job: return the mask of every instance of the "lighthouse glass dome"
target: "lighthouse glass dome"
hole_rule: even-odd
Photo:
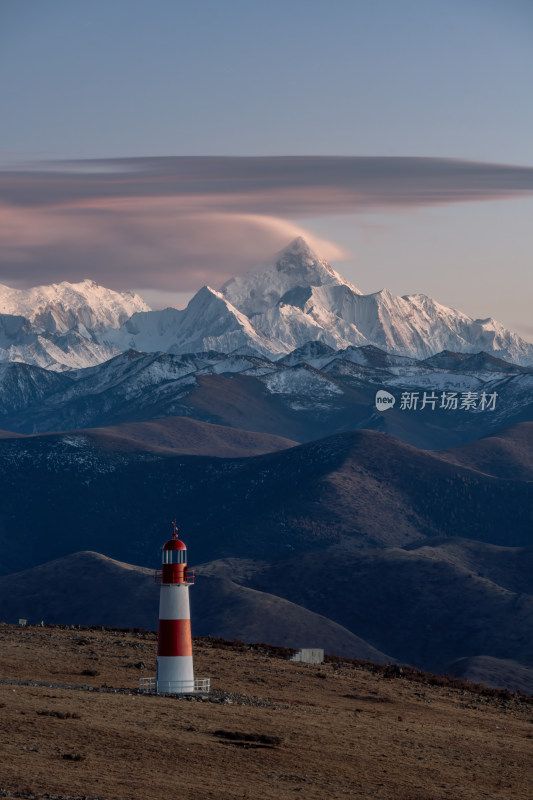
[[[187,561],[187,551],[184,543],[177,539],[171,539],[166,543],[162,549],[162,564],[185,564]]]

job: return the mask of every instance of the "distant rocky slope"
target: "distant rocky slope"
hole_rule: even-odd
[[[276,361],[256,355],[228,355],[212,351],[180,355],[127,352],[95,367],[59,373],[19,363],[0,365],[0,429],[29,433],[106,426],[180,416],[229,427],[276,435],[296,441],[307,441],[351,429],[366,428],[385,432],[421,448],[443,448],[466,442],[518,422],[533,420],[533,370],[506,362],[485,353],[470,355],[444,352],[423,361],[389,354],[372,346],[335,351],[320,342],[311,342]],[[383,389],[395,397],[395,406],[384,411],[375,406],[376,393]]]

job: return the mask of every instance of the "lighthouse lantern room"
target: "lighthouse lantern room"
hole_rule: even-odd
[[[201,692],[208,692],[210,688],[210,679],[194,679],[189,598],[189,586],[194,583],[194,573],[187,566],[187,550],[185,544],[178,538],[176,522],[174,520],[172,538],[162,546],[162,569],[155,572],[155,580],[160,586],[159,620],[156,677],[140,680],[140,690],[147,692],[181,694]]]

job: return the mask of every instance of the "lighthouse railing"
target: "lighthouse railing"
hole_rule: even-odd
[[[144,693],[181,693],[206,692],[210,692],[210,678],[196,678],[192,680],[159,681],[155,678],[141,678],[139,681],[139,690]]]

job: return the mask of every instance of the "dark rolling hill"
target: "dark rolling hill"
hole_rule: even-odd
[[[125,435],[84,432],[0,439],[1,500],[0,531],[6,598],[13,596],[21,578],[10,574],[83,550],[95,550],[119,561],[158,566],[158,550],[170,531],[169,521],[177,516],[192,564],[198,564],[203,586],[195,595],[212,627],[198,631],[228,636],[235,629],[248,638],[271,638],[284,630],[318,631],[332,649],[362,641],[380,653],[435,671],[480,669],[482,658],[494,659],[482,667],[510,686],[509,662],[526,671],[533,668],[531,633],[533,626],[533,505],[530,425],[521,425],[476,443],[446,452],[425,452],[374,431],[356,431],[293,447],[284,440],[285,449],[243,459],[174,453],[166,429]],[[35,609],[46,582],[50,612],[57,597],[61,607],[81,613],[91,593],[98,596],[98,577],[82,589],[86,564],[70,578],[34,580]],[[136,620],[145,596],[131,588]],[[213,447],[220,447],[219,431],[204,425],[201,431],[215,435]]]
[[[410,550],[395,548],[347,553],[328,553],[320,560],[310,553],[274,562],[266,570],[263,565],[255,575],[249,574],[245,585],[260,589],[269,586],[269,591],[322,613],[361,636],[379,649],[392,653],[400,660],[437,672],[446,672],[451,662],[459,658],[486,655],[499,659],[510,659],[533,668],[533,645],[531,639],[533,624],[533,578],[517,580],[513,589],[513,567],[521,557],[531,565],[533,558],[533,547],[516,551],[506,560],[506,548],[497,548],[476,542],[480,565],[498,555],[506,562],[492,578],[489,569],[471,570],[473,544],[465,545],[470,560],[461,561],[458,546],[452,560],[444,547],[423,547]],[[328,581],[321,580],[322,575],[328,575]]]
[[[361,382],[353,386],[337,383],[335,379],[330,380],[333,387],[339,386],[339,393],[328,395],[326,404],[323,398],[309,395],[309,387],[305,386],[303,391],[294,390],[286,394],[269,392],[262,381],[255,377],[246,375],[203,375],[197,379],[197,385],[183,401],[185,413],[219,424],[240,427],[260,432],[271,433],[303,442],[318,439],[339,431],[349,430],[363,425],[371,413],[376,387]],[[305,371],[311,380],[316,377],[320,379],[320,373],[311,366],[294,367],[294,372]]]
[[[435,537],[457,536],[504,546],[525,546],[532,543],[533,498],[530,481],[504,479],[449,461],[439,453],[423,452],[385,435],[365,430],[332,436],[319,441],[250,458],[216,458],[155,452],[149,447],[131,452],[98,448],[82,436],[32,437],[0,440],[0,468],[3,490],[0,505],[0,538],[3,556],[3,573],[31,566],[78,549],[94,549],[116,558],[150,563],[169,521],[178,515],[182,529],[187,532],[196,561],[231,556],[271,559],[335,546],[349,549],[411,546]]]
[[[458,447],[442,452],[440,456],[451,463],[459,464],[500,478],[533,481],[533,422],[523,422],[463,446]]]
[[[513,584],[513,570],[519,560],[533,561],[533,548],[511,550],[460,540],[408,551],[394,548],[349,554],[329,552],[319,559],[309,554],[269,563],[224,559],[198,566],[191,599],[194,634],[269,643],[291,647],[322,646],[326,652],[383,663],[394,659],[384,653],[393,653],[396,660],[435,672],[447,673],[513,689],[533,691],[533,650],[529,633],[533,625],[533,582],[518,581],[521,591],[513,591],[490,577],[469,571],[474,545],[486,562],[499,556],[501,583]],[[0,577],[0,619],[10,622],[23,618],[34,624],[42,620],[49,623],[155,628],[157,623],[158,590],[151,570],[123,563],[92,552],[79,552],[15,574]],[[461,551],[468,553],[463,564]]]
[[[0,431],[0,439],[19,438],[43,442],[43,447],[60,448],[66,443],[73,447],[92,450],[97,453],[113,452],[118,453],[148,453],[166,455],[199,455],[215,457],[246,457],[285,449],[294,446],[297,442],[274,435],[206,423],[186,417],[168,417],[151,421],[125,423],[102,428],[90,428],[56,433],[25,435]]]
[[[157,629],[158,619],[159,588],[154,584],[154,571],[114,560],[93,552],[78,552],[27,570],[0,578],[0,620],[10,622],[23,618],[34,624],[43,620],[48,623],[89,625]],[[350,631],[332,620],[285,599],[237,584],[226,576],[206,576],[198,579],[191,591],[193,635],[220,637],[232,640],[236,638],[251,642],[267,642],[292,648],[319,646],[330,652],[386,664],[391,658],[365,642]]]
[[[460,658],[448,665],[448,673],[457,678],[465,678],[470,681],[496,687],[501,686],[514,690],[518,688],[524,693],[533,695],[533,668],[525,666],[510,659],[498,659],[486,655],[481,656]]]
[[[169,453],[218,457],[248,457],[281,450],[297,445],[295,441],[271,434],[254,432],[233,427],[215,425],[184,417],[167,417],[146,422],[126,423],[107,428],[92,429],[86,432],[98,447],[109,450],[117,450],[121,442],[125,451],[145,451],[150,450],[155,453],[165,451]]]

